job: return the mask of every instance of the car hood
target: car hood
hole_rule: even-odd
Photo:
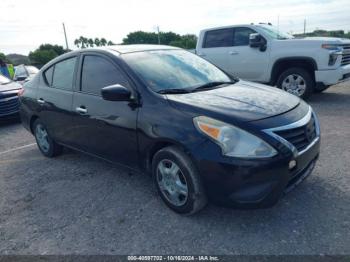
[[[208,116],[212,116],[215,115],[220,118],[220,114],[223,118],[228,117],[232,117],[243,122],[259,120],[281,114],[282,114],[296,107],[300,102],[299,98],[286,92],[280,90],[276,88],[267,86],[260,84],[243,81],[242,80],[234,84],[215,89],[191,93],[185,94],[176,94],[166,95],[171,105],[184,112],[191,113],[195,115],[204,114]]]
[[[21,85],[15,82],[11,82],[7,84],[2,85],[4,84],[0,84],[0,92],[10,91],[12,90],[16,90],[21,88]]]

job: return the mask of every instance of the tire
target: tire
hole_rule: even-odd
[[[314,89],[315,92],[320,93],[326,90],[330,87],[332,86],[328,85],[321,85],[317,86],[317,84]]]
[[[207,202],[207,198],[198,172],[191,159],[180,149],[174,146],[170,146],[162,149],[155,154],[152,163],[152,173],[154,182],[158,192],[165,203],[168,207],[177,213],[185,215],[191,215],[196,213],[206,206]],[[171,195],[172,186],[174,186],[175,189]],[[187,189],[187,195],[183,193],[186,192],[185,186]],[[176,174],[176,166],[178,170]],[[167,187],[166,182],[169,182]]]
[[[294,67],[296,68],[290,68],[282,72],[279,77],[277,81],[277,87],[283,90],[293,94],[301,98],[305,99],[309,97],[313,93],[315,85],[315,83],[310,73],[306,70],[302,68]],[[293,85],[289,87],[288,85],[292,85],[291,84]],[[303,90],[302,92],[298,90]]]
[[[50,136],[43,122],[39,119],[37,119],[33,124],[33,132],[39,149],[44,156],[51,158],[57,156],[61,154],[63,150],[63,147],[55,142]]]

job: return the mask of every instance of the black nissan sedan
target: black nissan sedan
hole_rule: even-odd
[[[19,105],[19,101],[18,96],[22,91],[22,86],[19,84],[15,82],[0,74],[0,119],[2,119],[7,118],[5,119],[17,117],[18,119]]]
[[[144,45],[109,46],[103,49],[85,49],[64,54],[45,65],[35,77],[25,85],[24,93],[20,96],[22,121],[25,127],[34,134],[40,151],[47,157],[59,156],[65,146],[144,173],[150,174],[163,201],[174,211],[183,214],[192,214],[203,208],[208,200],[218,204],[241,208],[255,208],[270,207],[311,173],[318,158],[320,146],[320,132],[318,120],[311,107],[300,99],[283,91],[263,85],[244,81],[231,76],[205,60],[187,51],[175,47]]]

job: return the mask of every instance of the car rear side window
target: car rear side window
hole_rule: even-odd
[[[239,28],[235,28],[234,33],[234,46],[242,46],[249,45],[249,38],[250,34],[255,33],[256,33],[255,31],[249,28],[245,27],[241,27]]]
[[[67,90],[72,90],[73,88],[73,83],[74,73],[76,61],[76,57],[72,58],[70,58],[57,63],[54,65],[53,78],[52,83],[52,87]]]
[[[54,66],[51,66],[51,67],[47,69],[44,73],[44,76],[47,84],[50,86],[52,85],[52,78],[53,74]]]
[[[220,29],[206,32],[204,41],[203,48],[225,47],[228,47],[233,45],[233,31],[232,27],[227,29]]]
[[[115,65],[106,59],[100,56],[92,55],[86,55],[84,58],[83,63],[81,81],[81,92],[88,93],[96,95],[101,95],[101,89],[104,87],[116,84],[119,84],[124,86],[128,86],[128,82],[123,74],[119,68]]]

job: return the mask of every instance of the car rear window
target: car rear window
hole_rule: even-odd
[[[54,66],[51,66],[51,67],[47,69],[44,73],[44,76],[47,84],[50,86],[52,85],[52,79]]]
[[[76,56],[62,61],[55,64],[53,74],[52,87],[67,90],[72,90],[73,84],[74,72],[76,60]]]

